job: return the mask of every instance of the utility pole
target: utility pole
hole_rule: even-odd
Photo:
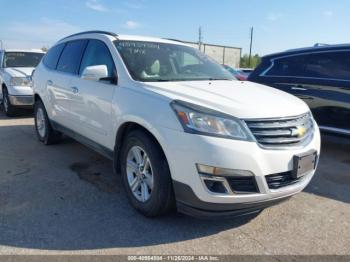
[[[255,28],[251,27],[250,36],[250,45],[249,60],[249,67],[251,67],[251,59],[252,51],[253,37],[254,29]]]
[[[201,50],[202,42],[202,29],[200,25],[198,33],[199,38],[198,36],[198,42],[199,50]]]

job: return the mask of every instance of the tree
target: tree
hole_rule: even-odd
[[[249,55],[245,53],[241,59],[240,66],[242,68],[255,68],[259,65],[261,61],[261,57],[257,54],[251,57],[251,64],[249,64]]]
[[[41,48],[42,51],[47,52],[48,50],[48,48],[44,46]]]

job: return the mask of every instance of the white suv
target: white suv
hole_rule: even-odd
[[[5,50],[0,50],[0,83],[1,87],[0,92],[0,100],[2,100],[4,106],[4,110],[7,116],[13,116],[16,112],[17,108],[33,107],[34,100],[33,97],[33,91],[31,87],[31,76],[34,69],[40,62],[45,53],[43,51],[35,49],[29,50],[7,49]]]
[[[180,212],[197,216],[231,216],[259,212],[264,208],[296,194],[306,187],[314,174],[320,152],[320,136],[318,127],[305,103],[297,98],[281,91],[254,83],[237,81],[221,66],[199,51],[180,42],[155,38],[120,35],[98,31],[92,31],[73,35],[63,39],[50,49],[34,73],[33,82],[35,97],[35,120],[37,135],[40,141],[49,144],[59,141],[62,133],[72,137],[113,160],[116,173],[120,173],[129,199],[132,205],[146,216],[154,216],[166,213],[176,206]]]

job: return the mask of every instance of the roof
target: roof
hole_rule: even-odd
[[[307,53],[312,51],[313,52],[333,51],[336,50],[346,50],[350,49],[350,44],[338,44],[336,45],[316,45],[311,47],[307,47],[294,49],[287,50],[283,52],[277,52],[279,53],[270,54],[263,57],[265,58],[270,58],[282,56],[298,54]]]
[[[40,49],[2,49],[6,52],[24,52],[39,53],[46,53]]]
[[[135,35],[118,35],[118,39],[121,40],[141,41],[148,42],[167,43],[172,44],[183,45],[187,46],[189,45],[185,42],[169,39],[167,39],[156,37],[143,36]]]
[[[59,42],[66,40],[67,40],[72,37],[73,38],[82,38],[86,35],[97,34],[101,34],[106,36],[112,40],[117,40],[115,39],[121,40],[140,41],[149,42],[166,43],[173,44],[189,46],[186,43],[174,40],[166,39],[155,37],[144,36],[132,35],[121,35],[110,32],[103,31],[99,31],[95,30],[97,31],[90,31],[82,32],[68,36],[60,40]]]

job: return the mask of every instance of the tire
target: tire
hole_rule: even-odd
[[[15,116],[17,112],[16,108],[13,105],[12,106],[10,101],[8,92],[6,88],[3,88],[3,105],[4,111],[6,115],[6,116],[11,117]]]
[[[175,203],[170,172],[167,161],[161,149],[154,139],[144,132],[139,130],[135,130],[130,132],[127,136],[121,151],[120,163],[122,179],[129,201],[133,207],[145,216],[150,217],[154,217],[166,214],[173,210],[175,206]],[[140,166],[137,165],[137,150],[139,150],[139,160],[144,164]],[[132,185],[134,185],[134,190],[132,189]],[[129,165],[126,164],[129,160]]]
[[[46,145],[54,144],[60,141],[62,136],[63,135],[59,132],[53,129],[49,120],[46,110],[42,101],[39,100],[35,102],[34,109],[35,130],[39,141],[43,142]]]

